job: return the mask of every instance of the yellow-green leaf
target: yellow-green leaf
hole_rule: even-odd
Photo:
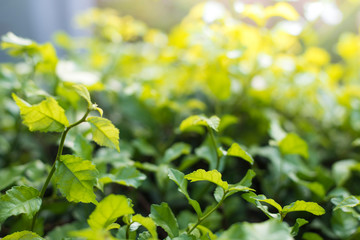
[[[308,158],[308,146],[306,142],[297,135],[294,133],[289,133],[280,141],[279,146],[280,150],[282,154],[298,154],[304,157],[304,158]]]
[[[208,237],[204,239],[214,240],[217,239],[217,236],[208,228],[202,225],[198,225],[196,228],[201,232],[202,236],[206,236]]]
[[[88,228],[84,229],[75,231],[68,232],[69,236],[75,237],[77,238],[70,238],[73,239],[77,239],[96,240],[115,240],[117,239],[112,236],[111,232],[103,230],[104,229],[98,229],[94,230],[90,228]]]
[[[13,33],[11,32],[9,32],[3,36],[2,37],[2,44],[13,44],[15,46],[28,46],[34,43],[33,42],[33,41],[29,39],[22,38],[17,36]],[[3,46],[4,49],[8,47],[7,46]]]
[[[241,195],[247,201],[253,204],[258,208],[271,219],[274,218],[280,220],[281,218],[281,217],[280,213],[273,213],[269,212],[268,207],[267,205],[263,205],[261,201],[259,200],[265,200],[267,199],[265,195],[256,195],[255,193],[251,192]],[[278,205],[273,203],[276,201],[269,201],[267,202],[275,205],[278,210],[282,208]]]
[[[307,232],[303,234],[302,237],[303,240],[323,240],[323,239],[319,234],[311,232]]]
[[[254,161],[251,155],[242,149],[237,143],[233,143],[229,149],[228,148],[227,154],[228,156],[232,156],[239,157],[247,161],[251,164],[253,164]]]
[[[20,232],[16,232],[6,236],[3,238],[1,239],[4,240],[43,240],[45,239],[41,237],[35,233],[30,231],[22,231]]]
[[[266,196],[264,195],[257,195],[253,194],[255,195],[251,197],[251,198],[260,202],[264,202],[276,208],[280,214],[283,210],[283,209],[280,204],[278,204],[275,200],[266,198]]]
[[[69,123],[66,117],[64,109],[59,105],[55,99],[50,97],[35,105],[31,105],[13,93],[12,96],[16,103],[20,109],[20,113],[24,124],[28,126],[30,131],[52,132],[62,132],[69,124]]]
[[[149,217],[143,217],[142,215],[138,214],[136,214],[136,215],[132,217],[132,221],[135,222],[139,223],[143,226],[149,231],[153,238],[154,239],[158,239],[155,222]]]
[[[306,202],[302,200],[300,200],[295,202],[294,202],[289,205],[285,206],[282,211],[285,215],[290,212],[301,211],[305,211],[311,213],[315,215],[321,215],[325,214],[325,210],[315,202]]]
[[[198,126],[205,126],[211,128],[216,131],[218,131],[219,123],[220,125],[220,120],[217,116],[213,116],[209,118],[202,116],[196,115],[192,115],[194,116],[191,116],[182,121],[180,125],[180,130],[183,131],[191,127]]]
[[[111,194],[106,197],[98,204],[96,208],[89,217],[88,222],[89,226],[94,230],[101,229],[106,229],[116,221],[119,217],[130,214],[135,213],[129,203],[128,199],[124,196]]]
[[[216,64],[209,64],[206,69],[207,77],[207,86],[217,99],[222,100],[228,99],[231,94],[231,79],[229,78],[229,74],[225,71],[224,71]]]
[[[103,110],[100,108],[96,106],[95,105],[95,110],[98,111],[101,117],[103,116]]]
[[[90,117],[86,119],[91,125],[92,128],[93,140],[100,145],[115,149],[120,152],[119,143],[119,131],[111,122],[111,121],[105,118],[99,117]]]
[[[82,158],[70,155],[64,155],[59,159],[62,161],[57,161],[56,166],[56,170],[54,175],[54,179],[58,188],[62,194],[66,197],[68,201],[73,202],[82,202],[87,203],[91,202],[97,205],[96,196],[94,193],[93,188],[96,183],[98,172],[95,166],[90,161],[81,159]]]
[[[222,177],[221,173],[216,170],[206,171],[202,169],[200,169],[188,174],[184,177],[192,182],[201,181],[208,181],[216,184],[226,190],[228,189],[228,183],[225,181],[224,181],[221,179]]]
[[[29,39],[22,38],[17,36],[13,33],[9,32],[3,36],[2,37],[1,47],[4,49],[8,50],[10,55],[15,56],[19,56],[25,53],[31,54],[38,51],[38,45],[33,41]]]
[[[282,209],[281,205],[276,202],[275,200],[271,199],[257,199],[258,201],[267,203],[276,208],[279,212],[280,213],[281,213],[283,209]],[[256,199],[255,197],[254,199]]]
[[[76,84],[72,85],[73,88],[78,94],[80,96],[86,100],[88,104],[88,106],[92,106],[92,104],[90,94],[88,90],[85,85],[79,84]]]

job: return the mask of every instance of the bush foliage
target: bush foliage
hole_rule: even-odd
[[[129,16],[120,16],[111,9],[92,9],[77,18],[80,25],[93,31],[93,36],[85,38],[72,38],[64,33],[58,33],[54,40],[65,56],[59,58],[52,43],[41,44],[9,33],[3,36],[1,47],[19,61],[0,65],[0,71],[0,167],[0,222],[2,239],[172,239],[177,240],[252,239],[358,239],[360,214],[357,207],[360,203],[359,176],[360,84],[360,34],[343,32],[334,46],[325,49],[313,21],[305,22],[290,4],[279,2],[270,6],[242,5],[241,13],[215,2],[196,5],[180,24],[167,33],[151,28]],[[359,8],[358,1],[347,1],[347,6]],[[298,24],[302,29],[297,32],[292,24]]]

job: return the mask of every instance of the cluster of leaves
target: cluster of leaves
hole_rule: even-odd
[[[357,133],[359,129],[359,77],[360,35],[352,33],[342,33],[333,53],[322,48],[313,22],[304,22],[291,5],[281,2],[271,6],[245,5],[239,10],[228,11],[222,4],[210,2],[197,5],[182,22],[168,34],[149,28],[143,23],[128,16],[119,17],[115,11],[94,9],[79,17],[80,25],[93,28],[94,37],[84,39],[72,39],[62,32],[56,36],[56,43],[66,51],[66,60],[60,60],[51,43],[41,44],[9,33],[3,36],[1,46],[12,56],[20,59],[19,63],[2,64],[0,68],[0,113],[0,191],[0,213],[1,235],[6,239],[167,239],[181,240],[206,239],[358,239],[360,218],[357,207],[360,203],[357,186],[359,169]],[[304,25],[297,35],[283,27],[290,22]],[[345,1],[351,8],[360,8],[356,1]],[[268,24],[268,19],[279,19],[276,25]],[[209,15],[207,11],[215,8],[218,13]]]

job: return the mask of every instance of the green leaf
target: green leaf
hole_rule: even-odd
[[[134,166],[130,166],[128,167],[123,167],[118,169],[117,168],[115,173],[110,174],[106,174],[99,179],[103,184],[106,184],[112,182],[127,186],[131,186],[136,188],[139,187],[146,178],[146,175],[145,175],[140,172]]]
[[[281,141],[287,134],[283,129],[280,124],[278,119],[276,117],[272,117],[271,120],[269,132],[270,137],[277,141]]]
[[[81,157],[81,158],[91,160],[92,158],[93,148],[94,150],[93,144],[89,143],[89,141],[84,137],[80,134],[78,134],[75,139],[73,147],[73,149],[75,153],[75,155]]]
[[[188,144],[187,144],[180,142],[181,143],[176,143],[166,150],[164,156],[162,160],[163,163],[169,163],[174,160],[178,158],[182,155],[185,154],[189,154],[191,151],[191,146]]]
[[[301,185],[306,187],[312,192],[317,195],[321,198],[323,198],[324,197],[326,192],[325,191],[324,186],[318,182],[314,181],[310,182],[309,181],[305,181],[297,177],[295,174],[291,173],[287,175],[294,181],[299,185]]]
[[[279,147],[282,154],[298,154],[304,157],[304,158],[308,158],[308,146],[306,142],[297,135],[294,133],[290,133],[286,135],[286,137],[281,140],[279,144]]]
[[[303,240],[323,240],[323,238],[319,235],[315,233],[309,232],[307,232],[303,234],[302,237]]]
[[[350,178],[352,173],[351,174],[352,169],[357,163],[357,161],[352,159],[346,159],[348,160],[343,160],[335,162],[332,166],[332,175],[335,182],[337,186],[341,186],[345,184],[348,179]]]
[[[2,240],[43,240],[45,239],[41,237],[35,233],[30,231],[22,231],[20,232],[16,232],[6,236],[7,237],[2,238]]]
[[[61,108],[55,99],[50,97],[36,105],[31,105],[22,99],[17,96],[13,93],[12,96],[16,103],[20,109],[20,113],[24,124],[28,126],[30,131],[53,132],[62,132],[69,124],[69,123],[65,115],[65,112],[63,108]]]
[[[151,214],[149,215],[154,221],[157,225],[161,227],[168,233],[171,238],[179,236],[179,227],[176,219],[173,213],[167,203],[163,203],[160,205],[154,205],[156,204],[151,205]]]
[[[103,110],[97,106],[97,104],[92,103],[91,99],[90,94],[86,86],[82,84],[73,84],[71,86],[79,96],[80,96],[84,99],[85,99],[88,104],[88,108],[91,110],[93,110],[98,111],[101,117],[103,116]]]
[[[179,236],[171,239],[172,240],[197,240],[197,238],[195,236],[187,234],[188,233],[183,233]]]
[[[144,139],[142,138],[138,139],[136,139],[132,142],[134,146],[138,149],[141,154],[148,156],[153,156],[157,154],[157,152],[155,148]]]
[[[114,223],[119,217],[130,214],[135,213],[129,203],[128,199],[124,196],[120,195],[115,195],[111,194],[106,197],[101,201],[99,203],[89,217],[88,222],[89,226],[94,230],[102,229],[105,230]]]
[[[67,240],[72,240],[68,238],[70,232],[77,230],[82,228],[84,224],[81,222],[77,221],[73,221],[73,222],[61,225],[54,228],[49,232],[46,234],[46,238],[48,239],[55,240],[62,240],[66,239]]]
[[[256,173],[251,169],[249,169],[246,174],[243,178],[238,184],[246,187],[250,187],[252,184],[252,180],[256,175]]]
[[[188,234],[184,233],[178,237],[171,239],[174,240],[197,240],[197,238],[193,235]]]
[[[185,195],[185,196],[188,200],[189,204],[193,207],[199,217],[203,214],[202,213],[199,203],[195,200],[191,199],[187,191],[187,186],[188,182],[187,181],[184,177],[184,174],[181,172],[175,169],[171,169],[171,167],[168,171],[168,175],[170,179],[174,181],[178,186],[178,188],[179,192],[180,192]]]
[[[244,179],[244,181],[244,182],[251,185],[251,178],[253,178],[249,175],[251,175],[250,169],[247,174],[239,183],[235,184],[230,184],[228,190],[228,194],[227,192],[226,198],[238,192],[242,192],[255,191],[255,190],[246,186],[241,185],[241,181],[242,183]],[[244,178],[248,177],[250,179],[245,179]],[[247,181],[248,181],[250,180],[250,183],[246,182]],[[255,174],[254,171],[253,174]]]
[[[41,73],[48,72],[54,73],[56,65],[58,61],[54,47],[50,43],[46,43],[41,45],[31,40],[19,37],[10,32],[2,37],[2,41],[1,46],[4,49],[8,50],[9,54],[16,57],[21,56],[25,57],[28,60],[30,57],[32,61],[32,66],[36,67],[36,71]]]
[[[223,188],[219,186],[217,186],[214,192],[214,197],[217,202],[220,202],[223,197],[225,193]]]
[[[8,190],[5,195],[0,196],[0,223],[4,222],[8,217],[17,215],[24,214],[30,219],[39,211],[42,201],[39,195],[39,191],[35,188],[24,186],[15,186]]]
[[[81,97],[80,97],[72,87],[75,84],[68,82],[66,82],[62,81],[61,83],[60,81],[56,88],[56,96],[59,96],[63,101],[67,101],[75,108],[77,108]]]
[[[252,240],[294,240],[290,233],[291,230],[287,224],[279,221],[275,219],[272,219],[261,223],[250,223],[246,222],[242,223],[237,223],[233,224],[230,228],[222,233],[216,240],[227,240],[231,239]]]
[[[326,192],[323,185],[318,182],[312,182],[306,183],[306,181],[302,182],[304,186],[305,186],[312,192],[317,195],[321,198],[325,197]]]
[[[213,116],[209,118],[202,116],[196,115],[192,115],[194,116],[191,116],[182,121],[180,125],[180,130],[182,131],[186,131],[188,128],[196,126],[205,126],[210,128],[216,131],[218,131],[219,123],[220,125],[220,120],[217,116]]]
[[[88,90],[85,85],[79,84],[76,84],[72,85],[72,87],[78,94],[80,96],[87,101],[89,107],[93,105],[92,101],[91,100],[90,94]]]
[[[265,203],[269,204],[277,209],[279,212],[280,213],[282,212],[282,208],[280,204],[278,204],[275,200],[271,199],[263,199],[256,197],[258,198],[253,198],[261,202],[265,202]]]
[[[129,232],[128,229],[128,225],[124,225],[119,228],[116,232],[115,235],[116,239],[124,239],[135,240],[137,235],[136,230],[140,225],[139,223],[135,223],[131,225],[130,226]],[[134,226],[132,225],[137,225],[136,229],[133,229]],[[151,234],[147,231],[145,231],[149,233],[151,239]],[[125,224],[130,224],[130,222],[129,222]],[[129,215],[127,216],[131,217],[131,215]],[[123,220],[125,217],[124,215]],[[139,240],[138,238],[137,240]],[[127,235],[129,236],[126,236]]]
[[[228,126],[238,123],[239,119],[235,116],[231,115],[225,115],[221,117],[221,121],[218,128],[220,132],[224,131]]]
[[[359,225],[359,218],[354,217],[352,213],[339,210],[335,210],[337,211],[332,212],[331,221],[331,228],[334,233],[335,233],[337,238],[340,239],[349,239],[350,236],[355,234],[358,229]]]
[[[185,178],[191,181],[191,182],[202,181],[208,181],[216,184],[226,190],[228,189],[228,184],[226,181],[222,181],[222,177],[221,173],[216,170],[206,171],[202,169],[200,169],[186,175]]]
[[[137,239],[138,240],[153,240],[151,233],[147,232],[149,231],[145,231],[141,233],[140,233]]]
[[[249,197],[253,199],[260,202],[264,202],[276,208],[280,214],[283,210],[283,209],[280,204],[278,204],[275,200],[266,198],[266,196],[264,195],[258,195],[254,194],[250,195],[251,196]]]
[[[339,203],[337,205],[333,210],[334,211],[336,210],[344,207],[348,207],[352,208],[357,206],[360,205],[360,202],[358,198],[354,196],[349,196]]]
[[[98,172],[95,166],[91,162],[72,155],[64,155],[59,159],[61,160],[56,162],[56,170],[54,176],[55,182],[61,193],[65,196],[68,201],[73,202],[82,202],[87,203],[91,202],[97,205],[96,196],[94,193],[93,188],[96,183]]]
[[[301,211],[305,211],[311,213],[315,215],[321,215],[325,214],[325,210],[320,206],[316,203],[312,202],[306,202],[301,200],[297,200],[299,201],[294,202],[289,205],[285,206],[284,207],[282,212],[283,216],[290,212]]]
[[[352,146],[357,147],[359,147],[360,145],[360,138],[356,138],[352,143]]]
[[[109,231],[101,229],[92,230],[94,229],[86,228],[88,229],[84,229],[70,232],[69,235],[77,238],[69,238],[72,240],[77,240],[79,239],[84,240],[82,239],[91,240],[116,240]]]
[[[0,190],[2,190],[8,187],[13,184],[17,181],[22,178],[22,175],[23,173],[26,169],[27,165],[19,165],[21,166],[16,166],[5,168],[0,169]]]
[[[147,229],[151,234],[154,239],[158,239],[155,222],[149,217],[143,217],[142,215],[138,214],[136,214],[136,215],[132,217],[132,221],[135,222],[139,223]]]
[[[86,121],[90,123],[92,128],[93,139],[97,144],[111,148],[113,148],[120,152],[119,143],[119,131],[111,122],[111,121],[105,118],[97,117],[88,117]]]
[[[202,233],[200,234],[204,237],[201,239],[206,239],[213,240],[217,239],[217,237],[211,230],[204,226],[200,225],[199,225],[195,228],[197,229]]]
[[[268,206],[263,205],[258,199],[263,200],[267,199],[266,196],[262,195],[256,195],[255,193],[251,192],[243,194],[242,193],[242,197],[247,201],[253,204],[258,208],[267,216],[271,219],[276,219],[281,220],[281,218],[280,213],[272,213],[268,211]]]
[[[209,169],[216,169],[218,158],[217,154],[218,155],[217,151],[214,151],[214,147],[210,136],[208,135],[206,139],[199,147],[195,149],[196,156],[197,156],[204,159],[205,160],[209,163]]]
[[[250,154],[243,150],[237,143],[233,143],[229,149],[228,148],[227,155],[229,156],[233,156],[238,157],[243,159],[253,165],[254,161]]]
[[[302,226],[308,223],[308,221],[304,219],[300,218],[298,218],[297,217],[296,222],[292,228],[291,233],[292,236],[296,236],[297,235],[300,228]]]

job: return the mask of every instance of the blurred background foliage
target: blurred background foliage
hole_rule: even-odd
[[[55,157],[58,135],[31,134],[21,123],[17,108],[9,95],[13,92],[33,103],[37,103],[45,96],[54,95],[64,108],[69,119],[76,119],[83,113],[85,103],[67,87],[76,83],[85,84],[91,92],[96,103],[103,108],[106,115],[120,130],[120,153],[84,144],[83,139],[90,138],[87,128],[71,132],[64,151],[73,152],[93,160],[104,175],[111,169],[137,168],[134,178],[137,184],[108,184],[99,187],[105,195],[111,192],[123,194],[131,198],[139,212],[148,213],[150,204],[165,201],[169,203],[183,225],[194,215],[184,206],[184,202],[167,176],[167,167],[174,167],[186,173],[198,168],[210,169],[214,156],[209,138],[203,129],[183,134],[178,128],[182,120],[193,114],[216,115],[222,120],[215,142],[225,150],[235,141],[244,147],[255,157],[254,169],[257,174],[253,188],[284,205],[299,199],[320,202],[326,209],[328,214],[305,226],[305,231],[311,231],[326,239],[345,239],[358,236],[359,217],[353,212],[339,210],[332,212],[334,206],[329,199],[359,195],[360,103],[360,50],[359,17],[360,2],[355,0],[336,1],[212,1],[128,0],[124,1],[98,0],[99,8],[90,9],[77,17],[77,25],[91,31],[91,36],[74,38],[63,32],[56,33],[53,41],[63,56],[59,58],[55,48],[49,43],[41,44],[9,34],[3,37],[2,48],[19,61],[15,63],[2,63],[0,69],[0,131],[0,165],[5,174],[0,174],[1,191],[17,182],[39,187],[43,181],[45,173]],[[225,201],[224,209],[203,224],[215,232],[239,221],[263,221],[266,215],[244,203],[239,195]],[[73,211],[74,206],[56,199],[46,205],[50,214],[65,213],[58,219],[45,212],[43,217],[53,223],[45,226],[44,232],[52,231],[54,226],[86,219],[91,207],[83,206]],[[307,142],[309,157],[282,154],[278,146],[287,133],[295,132]],[[246,163],[225,156],[219,169],[228,182],[238,182],[249,167]],[[212,189],[200,184],[193,187],[191,193],[204,204],[213,203],[211,196],[203,197]],[[164,157],[173,146],[182,142],[190,144],[190,150],[186,146],[165,162]],[[3,230],[16,229],[17,218]],[[147,173],[146,182],[140,172]]]

